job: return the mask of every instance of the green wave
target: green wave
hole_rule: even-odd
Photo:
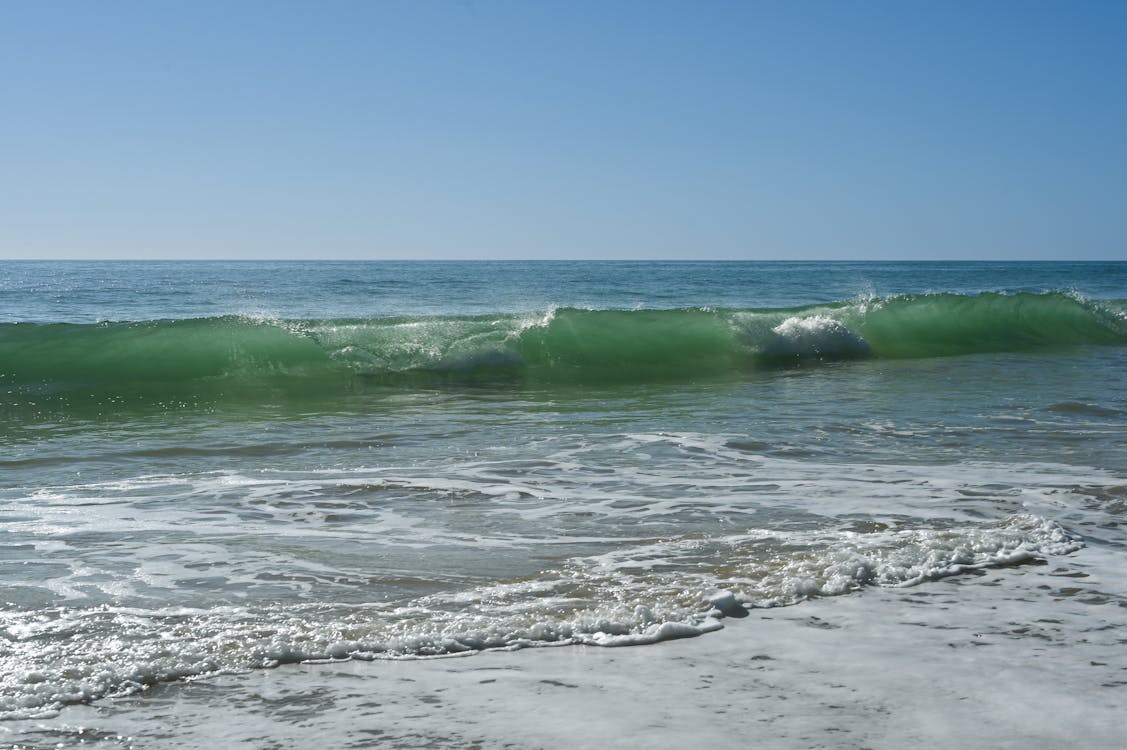
[[[847,323],[855,326],[877,354],[882,357],[913,358],[996,352],[1033,351],[1081,345],[1122,345],[1127,342],[1127,301],[1093,302],[1062,293],[1004,295],[992,293],[977,295],[936,294],[890,298],[864,305],[847,317]]]
[[[1127,306],[1123,301],[1094,302],[1061,293],[1040,294],[922,295],[845,302],[791,309],[580,310],[567,308],[537,314],[334,320],[274,320],[237,317],[89,324],[0,324],[0,384],[9,394],[87,391],[112,392],[226,391],[264,386],[334,388],[354,380],[400,383],[439,379],[517,378],[539,382],[623,382],[737,375],[759,367],[852,358],[919,358],[989,352],[1034,351],[1082,345],[1122,345],[1127,342]]]
[[[30,387],[46,392],[124,385],[147,384],[156,387],[177,383],[261,378],[279,374],[300,375],[323,369],[330,359],[314,341],[293,333],[277,323],[233,317],[219,318],[124,323],[76,324],[39,324],[23,323],[0,325],[0,384]]]

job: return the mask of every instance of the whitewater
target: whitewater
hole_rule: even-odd
[[[384,743],[390,746],[666,747],[751,733],[762,746],[888,747],[956,741],[983,747],[1054,747],[1082,736],[1094,747],[1115,747],[1127,688],[1127,534],[1127,263],[17,263],[0,266],[0,742],[16,747],[193,747],[206,742],[282,747]],[[1071,710],[1052,724],[1043,718],[1063,704]]]

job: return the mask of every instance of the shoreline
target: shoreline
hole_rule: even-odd
[[[17,747],[97,747],[184,748],[205,746],[270,748],[359,747],[669,748],[751,742],[758,748],[886,748],[955,746],[1047,750],[1082,741],[1087,748],[1120,748],[1127,697],[1127,659],[1117,635],[1127,624],[1127,581],[1113,549],[1089,549],[1034,565],[992,569],[904,588],[878,588],[772,609],[753,609],[747,618],[724,620],[725,629],[698,637],[630,647],[567,646],[477,653],[468,657],[297,665],[160,686],[141,694],[70,707],[53,719],[10,722],[0,728],[0,742]]]

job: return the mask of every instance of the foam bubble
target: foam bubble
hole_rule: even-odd
[[[776,357],[792,356],[837,357],[857,357],[867,355],[870,351],[868,343],[839,320],[827,315],[790,316],[771,329],[774,337],[763,345],[762,350],[765,355]]]

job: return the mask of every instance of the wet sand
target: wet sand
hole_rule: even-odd
[[[1078,556],[940,580],[909,588],[882,588],[775,609],[753,609],[748,618],[725,620],[725,630],[700,637],[629,648],[566,647],[487,652],[467,657],[420,660],[303,664],[158,687],[143,694],[71,707],[55,718],[11,723],[0,734],[0,742],[21,747],[251,748],[436,747],[461,748],[664,748],[747,745],[759,748],[869,748],[944,747],[1055,749],[1076,743],[1088,748],[1122,748],[1127,707],[1127,575],[1104,565],[1116,559],[1090,547]]]

